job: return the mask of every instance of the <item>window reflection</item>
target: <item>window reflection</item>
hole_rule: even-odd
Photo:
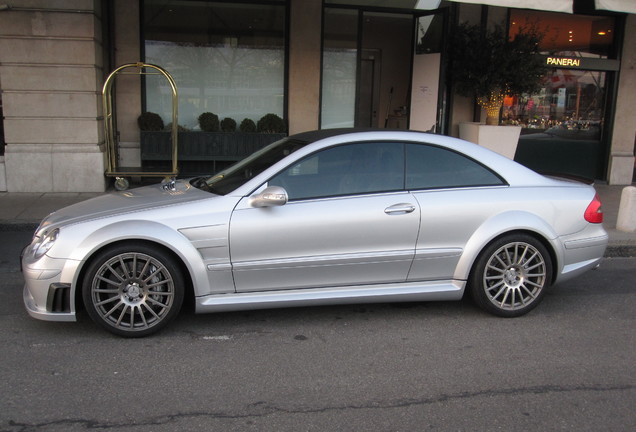
[[[256,4],[188,1],[144,0],[144,33],[146,62],[162,66],[172,74],[176,81],[179,93],[179,123],[188,128],[197,128],[197,117],[204,112],[213,112],[221,118],[229,117],[240,123],[245,117],[256,121],[269,112],[283,117],[284,107],[285,29],[285,6],[273,4],[262,5]],[[170,90],[166,86],[166,82],[159,77],[147,76],[146,81],[146,110],[159,113],[165,119],[171,118]]]
[[[530,26],[538,28],[544,35],[540,45],[541,51],[547,54],[556,55],[586,57],[607,58],[611,56],[614,37],[614,17],[574,15],[526,10],[511,9],[510,16],[510,26],[509,35],[512,39],[522,28]]]
[[[538,130],[544,130],[558,126],[570,129],[593,129],[599,132],[601,123],[603,119],[606,73],[597,71],[587,71],[564,69],[553,69],[547,74],[543,88],[539,93],[531,95],[515,95],[504,100],[503,121],[507,124],[521,125],[525,128],[530,129],[527,133]]]

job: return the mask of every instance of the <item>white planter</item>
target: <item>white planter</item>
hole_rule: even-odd
[[[501,126],[487,125],[479,123],[460,123],[459,128],[459,132],[460,138],[474,143],[496,152],[510,159],[514,159],[515,154],[521,130],[521,126]]]

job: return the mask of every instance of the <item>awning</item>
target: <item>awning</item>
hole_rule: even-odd
[[[531,3],[526,0],[448,0],[462,3],[481,4],[494,6],[529,9],[568,13],[573,13],[573,4],[574,0],[533,0]],[[636,0],[595,0],[595,9],[636,14]],[[417,0],[416,9],[430,10],[435,9],[439,6],[440,0]]]
[[[595,0],[596,9],[602,9],[612,11],[628,13],[636,14],[636,1],[632,0]]]
[[[464,3],[481,4],[494,6],[529,9],[568,13],[573,13],[573,0],[533,0],[531,3],[526,0],[449,0],[457,2]]]

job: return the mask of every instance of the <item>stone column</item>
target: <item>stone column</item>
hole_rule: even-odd
[[[8,7],[0,9],[0,82],[3,98],[6,149],[5,154],[6,184],[8,192],[99,192],[105,189],[102,122],[101,115],[102,52],[101,7],[99,0],[12,0]]]
[[[636,141],[636,123],[633,116],[636,111],[636,15],[629,14],[626,21],[625,35],[621,59],[621,65],[615,111],[613,134],[611,148],[609,174],[609,184],[618,185],[628,185],[632,183],[634,168],[634,149]]]
[[[117,79],[115,105],[115,114],[117,118],[117,131],[119,135],[119,144],[120,166],[141,167],[140,148],[140,135],[137,120],[141,112],[142,103],[141,98],[142,92],[140,75],[119,75]],[[113,69],[124,64],[136,63],[143,60],[141,56],[140,25],[140,13],[139,8],[140,2],[127,0],[115,0],[114,33],[115,57]],[[134,72],[136,69],[129,69],[128,72]],[[106,71],[107,75],[112,71]]]
[[[289,57],[288,114],[290,134],[319,129],[320,99],[321,55],[321,34],[322,0],[293,0],[290,2]]]

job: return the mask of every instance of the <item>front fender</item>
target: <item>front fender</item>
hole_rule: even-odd
[[[199,291],[208,293],[207,271],[199,253],[189,240],[177,231],[167,226],[157,222],[145,220],[131,220],[115,222],[95,230],[85,238],[74,248],[69,259],[79,263],[77,270],[73,272],[73,288],[77,287],[80,282],[78,279],[82,268],[97,251],[111,244],[123,241],[147,241],[160,244],[175,254],[184,264],[188,271],[194,286],[195,296]]]
[[[536,214],[520,211],[512,211],[508,212],[500,213],[489,218],[475,231],[467,242],[461,257],[455,270],[454,279],[467,280],[474,263],[485,246],[501,235],[511,232],[522,231],[533,233],[546,241],[546,245],[554,255],[555,261],[554,268],[560,268],[562,261],[563,254],[562,247],[557,240],[558,236],[554,229],[544,220]]]

